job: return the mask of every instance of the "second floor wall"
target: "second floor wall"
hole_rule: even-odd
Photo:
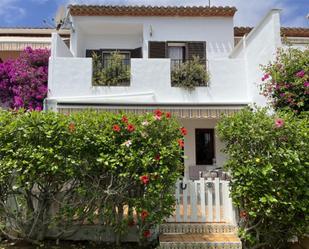
[[[131,50],[141,48],[142,51],[141,58],[149,58],[149,46],[150,42],[182,43],[183,44],[187,42],[204,42],[206,45],[205,58],[209,59],[226,57],[230,53],[234,46],[233,17],[130,17],[78,16],[72,16],[73,29],[71,43],[71,50],[74,56],[79,57],[85,57],[88,49],[112,49]]]

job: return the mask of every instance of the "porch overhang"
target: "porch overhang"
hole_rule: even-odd
[[[152,112],[157,109],[159,109],[165,112],[170,112],[174,116],[181,118],[187,118],[200,119],[198,118],[216,119],[220,118],[222,115],[229,116],[237,112],[248,105],[247,103],[223,104],[225,103],[218,104],[214,104],[196,103],[192,104],[168,103],[159,103],[155,104],[143,103],[102,103],[98,104],[94,103],[73,103],[57,102],[57,111],[60,113],[70,114],[68,113],[78,112],[86,110],[93,110],[101,112],[125,113],[129,113],[142,114]]]

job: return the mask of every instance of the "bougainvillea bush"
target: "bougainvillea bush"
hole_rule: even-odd
[[[263,82],[261,86],[262,94],[268,98],[270,102],[276,110],[281,109],[286,109],[294,111],[295,113],[299,113],[303,111],[309,111],[309,50],[308,48],[303,51],[295,48],[289,48],[279,50],[275,61],[264,66],[262,68],[265,74],[262,79]]]
[[[122,237],[132,228],[136,229],[141,242],[148,242],[153,234],[153,229],[172,213],[174,208],[174,185],[183,170],[181,159],[183,143],[183,135],[187,133],[170,114],[157,111],[143,115],[130,115],[106,113],[85,112],[69,115],[33,111],[12,113],[4,111],[0,112],[0,192],[0,217],[6,220],[5,225],[0,228],[8,237],[16,237],[34,241],[43,240],[51,229],[57,227],[57,232],[52,235],[56,238],[65,238],[71,235],[83,224],[96,224],[102,233],[110,228],[115,234],[115,242],[120,243]],[[103,236],[99,233],[97,237]]]
[[[218,126],[219,137],[226,143],[225,151],[229,157],[225,167],[231,172],[232,177],[231,186],[231,192],[234,203],[240,210],[240,234],[245,243],[245,248],[271,248],[275,249],[286,248],[288,240],[296,237],[300,238],[308,231],[309,223],[309,131],[309,121],[308,114],[304,113],[298,116],[290,112],[280,112],[270,115],[266,109],[251,110],[247,108],[231,117],[222,118]]]
[[[23,108],[31,110],[42,110],[43,106],[43,101],[46,96],[47,92],[48,68],[48,60],[51,52],[47,49],[38,49],[34,50],[29,47],[27,47],[16,60],[10,60],[0,63],[0,102],[10,108],[16,109]]]

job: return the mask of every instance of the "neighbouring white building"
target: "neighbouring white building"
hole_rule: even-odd
[[[280,10],[271,10],[255,28],[235,28],[232,20],[237,8],[231,7],[169,7],[103,6],[72,5],[68,7],[67,20],[71,29],[70,50],[64,43],[57,33],[53,34],[48,83],[49,91],[45,104],[45,108],[61,112],[70,112],[92,107],[104,111],[123,111],[141,113],[158,109],[170,112],[178,117],[183,125],[189,130],[185,140],[185,176],[196,179],[201,171],[206,171],[223,166],[225,157],[221,150],[223,146],[217,137],[214,128],[221,114],[231,114],[252,103],[265,105],[265,98],[259,95],[258,85],[262,76],[259,65],[267,63],[274,58],[277,49],[283,45],[282,34],[296,46],[305,46],[309,41],[309,29],[283,29],[281,35]],[[115,86],[98,86],[93,83],[93,61],[91,57],[94,53],[100,58],[102,68],[107,67],[106,61],[110,59],[111,52],[117,50],[123,58],[123,64],[130,72],[129,82],[120,82]],[[200,56],[210,77],[209,84],[202,85],[190,90],[172,85],[171,74],[177,65],[192,59],[195,56]]]

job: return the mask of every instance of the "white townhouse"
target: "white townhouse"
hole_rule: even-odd
[[[182,222],[181,231],[196,231],[202,229],[212,232],[233,233],[234,239],[230,241],[214,239],[217,246],[212,248],[241,248],[240,242],[229,224],[235,225],[235,217],[228,191],[228,182],[223,179],[200,178],[201,172],[206,173],[223,166],[226,157],[221,151],[223,145],[219,140],[214,129],[222,114],[230,115],[251,104],[265,105],[266,101],[259,93],[258,85],[263,77],[259,64],[265,64],[274,59],[276,51],[279,47],[285,46],[285,37],[295,46],[302,48],[309,44],[309,29],[289,28],[280,28],[280,10],[271,10],[255,28],[241,27],[234,27],[233,18],[237,10],[233,7],[172,7],[138,6],[70,5],[64,21],[70,29],[70,49],[56,32],[52,37],[52,46],[49,67],[48,96],[45,102],[45,109],[68,113],[90,108],[102,111],[144,113],[158,109],[169,112],[178,118],[182,124],[188,131],[185,141],[184,153],[186,157],[185,163],[184,181],[176,187],[177,205],[175,215],[169,221]],[[172,226],[163,226],[161,233],[180,232],[176,224]],[[169,248],[171,240],[159,237],[162,248]],[[185,85],[194,81],[196,86],[189,89]],[[206,222],[224,222],[213,226],[207,225]],[[201,245],[207,246],[204,239],[200,238]],[[185,222],[203,222],[198,225]]]
[[[45,108],[61,112],[70,112],[88,108],[112,111],[126,111],[140,113],[159,109],[170,112],[178,117],[183,125],[188,129],[188,135],[185,140],[185,176],[194,179],[199,178],[199,172],[222,167],[225,158],[221,151],[223,146],[216,136],[214,128],[221,114],[230,114],[251,103],[265,104],[265,98],[259,95],[258,85],[262,76],[259,65],[273,60],[277,48],[282,46],[280,19],[280,10],[271,10],[255,28],[234,28],[233,17],[237,10],[233,7],[171,7],[80,5],[69,5],[66,18],[71,30],[70,50],[57,34],[53,34],[51,55],[49,68],[48,95]],[[210,78],[208,82],[203,82],[193,89],[173,85],[172,78],[173,70],[187,61],[191,60],[196,56],[200,57],[200,61]],[[129,74],[125,82],[114,73],[119,82],[113,82],[112,86],[105,84],[96,84],[94,78],[96,71],[109,67],[112,51],[118,51],[122,59],[122,64]],[[299,47],[308,44],[309,29],[282,29],[283,35],[288,35],[291,42]],[[94,67],[92,58],[95,54],[100,61],[100,67]]]

